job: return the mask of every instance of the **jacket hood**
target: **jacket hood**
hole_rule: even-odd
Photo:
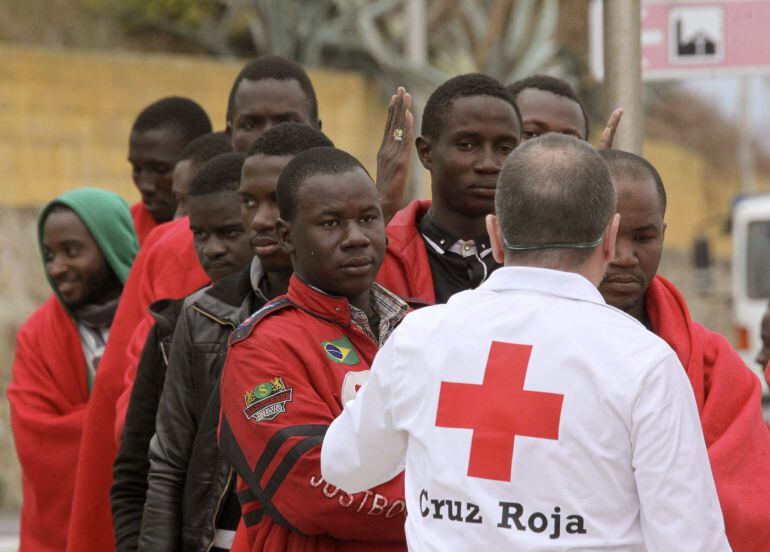
[[[41,258],[45,264],[45,256],[43,244],[43,226],[51,210],[58,205],[66,206],[76,213],[89,231],[106,260],[120,281],[124,284],[133,261],[138,251],[138,242],[128,204],[118,195],[105,190],[94,188],[79,188],[60,195],[46,205],[42,211],[38,220],[38,242]],[[60,301],[62,300],[54,284],[46,272],[46,277]]]

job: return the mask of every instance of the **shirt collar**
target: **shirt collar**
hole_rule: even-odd
[[[252,260],[250,267],[250,271],[249,275],[252,288],[256,295],[266,302],[268,300],[262,291],[261,286],[262,281],[266,276],[266,272],[259,257],[255,255]]]
[[[408,312],[409,308],[407,304],[397,296],[374,281],[371,291],[371,304],[379,318],[377,337],[378,345],[382,346],[387,339]],[[364,312],[354,306],[350,305],[351,316],[352,322],[358,326],[363,332],[375,340],[375,335],[370,326],[368,318]]]
[[[485,234],[466,240],[453,235],[436,224],[433,220],[429,210],[422,218],[419,223],[419,231],[434,249],[442,253],[447,253],[451,249],[456,253],[461,255],[465,246],[475,246],[480,255],[491,250],[489,236]]]
[[[530,291],[572,299],[607,305],[598,289],[587,279],[578,273],[549,269],[532,267],[504,266],[494,272],[478,289],[497,291],[517,290],[522,291]]]
[[[352,307],[346,298],[332,295],[306,283],[293,274],[290,280],[287,296],[293,304],[320,317],[337,322],[348,327],[352,321],[351,311]],[[382,334],[383,323],[388,324],[393,323],[393,328],[408,311],[408,305],[399,298],[386,290],[374,281],[372,288],[375,298],[374,304],[381,318],[380,327]],[[398,304],[400,309],[397,313],[389,312]],[[382,304],[377,305],[382,301],[387,302],[387,307]],[[397,322],[393,322],[399,314]],[[382,335],[380,341],[384,341]]]

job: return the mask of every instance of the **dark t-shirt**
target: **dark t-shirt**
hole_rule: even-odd
[[[462,240],[437,226],[428,213],[419,221],[419,231],[427,250],[437,304],[445,303],[455,293],[477,287],[488,278],[491,273],[502,265],[494,260],[488,235],[479,236],[469,240]]]

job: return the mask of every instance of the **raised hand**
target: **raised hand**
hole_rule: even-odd
[[[411,96],[403,87],[399,87],[391,99],[381,145],[377,155],[377,165],[376,184],[386,225],[395,213],[402,205],[404,192],[407,184],[414,122],[411,110],[412,100]]]
[[[607,150],[612,149],[613,142],[616,131],[618,127],[624,111],[622,108],[616,108],[611,114],[608,120],[597,145],[595,149],[602,150]]]

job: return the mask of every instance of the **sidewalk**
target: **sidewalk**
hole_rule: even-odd
[[[19,534],[19,516],[18,512],[0,512],[0,552],[17,552],[19,545],[18,532]]]

